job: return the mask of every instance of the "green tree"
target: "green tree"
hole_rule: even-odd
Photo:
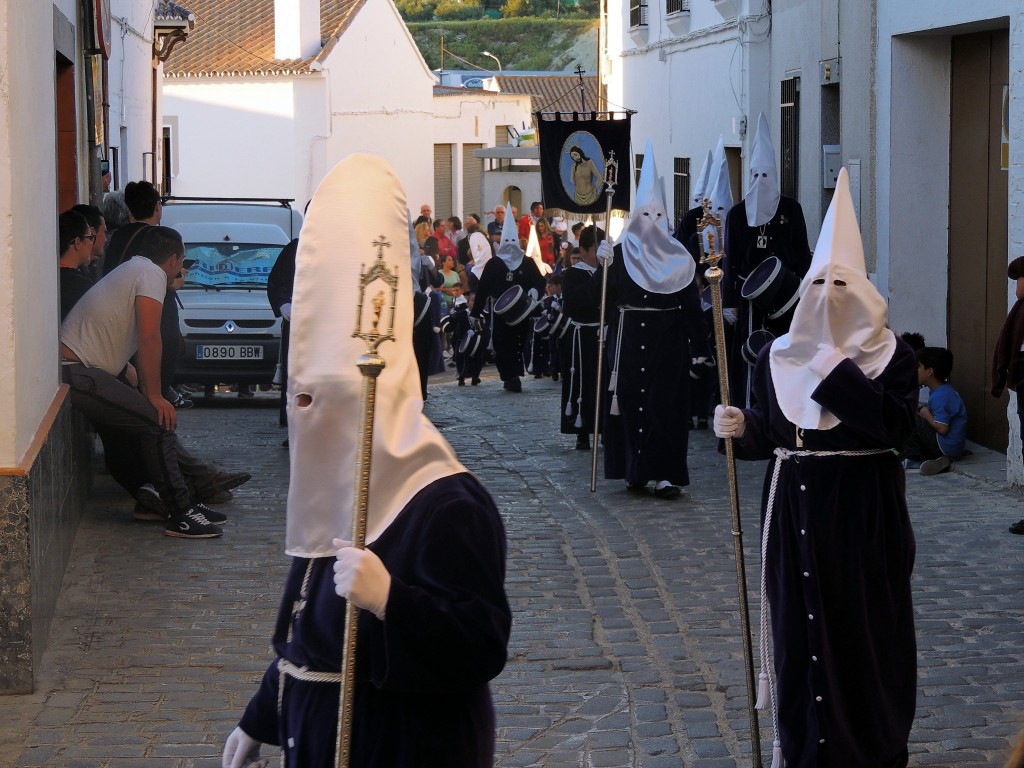
[[[479,0],[440,0],[434,10],[435,17],[439,20],[470,20],[482,18],[484,11]]]
[[[437,0],[396,0],[396,6],[403,18],[406,22],[427,21],[433,20],[437,3]]]
[[[531,0],[506,0],[505,4],[501,8],[502,15],[506,18],[532,16],[534,13]]]

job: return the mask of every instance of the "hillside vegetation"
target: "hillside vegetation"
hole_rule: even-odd
[[[424,58],[431,69],[441,68],[441,43],[442,37],[445,51],[444,68],[449,69],[471,69],[475,66],[490,71],[497,67],[495,61],[481,52],[487,51],[500,59],[502,70],[570,70],[578,64],[589,71],[596,68],[596,19],[564,19],[524,17],[467,21],[410,22],[408,26]]]

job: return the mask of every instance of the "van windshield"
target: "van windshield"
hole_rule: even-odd
[[[284,246],[278,245],[235,243],[191,243],[186,246],[185,260],[195,260],[185,279],[184,288],[242,288],[265,287],[271,270]]]

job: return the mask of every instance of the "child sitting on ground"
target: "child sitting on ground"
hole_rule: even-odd
[[[948,471],[953,460],[957,460],[963,455],[967,433],[967,414],[963,400],[948,381],[953,366],[953,355],[949,350],[939,347],[925,347],[917,351],[919,383],[929,389],[928,405],[919,406],[914,432],[904,448],[903,454],[906,469],[919,469],[922,475],[932,475]]]

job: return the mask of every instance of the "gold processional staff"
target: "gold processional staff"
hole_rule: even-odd
[[[361,270],[355,329],[352,336],[364,340],[368,350],[355,362],[363,376],[360,401],[359,439],[357,454],[352,540],[352,547],[363,549],[365,545],[377,379],[386,365],[377,348],[385,341],[394,340],[394,324],[399,273],[389,271],[383,256],[383,249],[391,246],[382,234],[373,244],[377,249],[377,258],[368,270]],[[340,694],[335,760],[335,768],[348,768],[351,749],[352,713],[357,638],[356,633],[359,608],[347,601],[342,664],[343,679]],[[371,308],[364,319],[363,305],[367,289],[376,282],[379,286],[371,301]],[[385,327],[381,328],[382,316],[389,303],[389,312],[384,320]]]
[[[759,724],[755,703],[755,683],[742,535],[735,456],[732,438],[724,438],[725,445],[738,594],[740,603],[740,612],[751,735],[752,761],[754,768],[761,768],[762,764]],[[717,250],[721,237],[721,217],[711,213],[709,199],[703,201],[704,215],[698,225],[703,256],[701,263],[709,265],[704,276],[710,285],[721,404],[728,407],[730,399],[727,364],[727,353],[721,291],[723,271],[718,264],[725,255]]]

